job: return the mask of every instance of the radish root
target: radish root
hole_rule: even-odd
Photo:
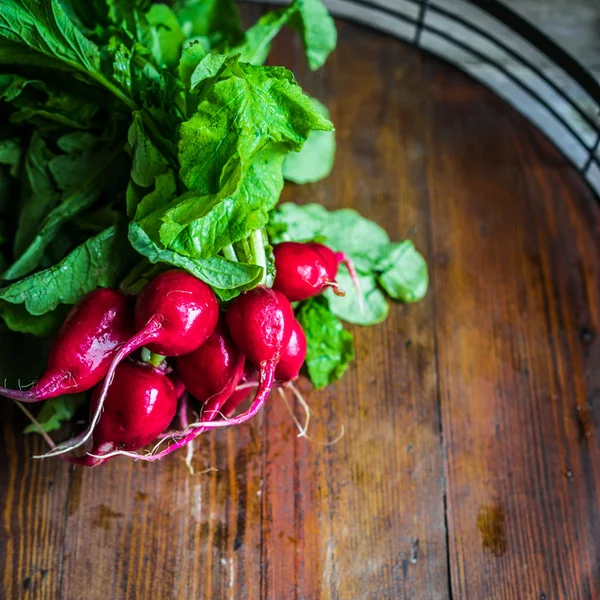
[[[54,449],[42,456],[37,458],[42,458],[60,455],[71,451],[83,445],[90,439],[95,428],[101,416],[105,399],[109,388],[113,380],[116,369],[120,362],[135,350],[143,346],[157,338],[160,334],[162,328],[160,316],[156,315],[146,324],[146,326],[125,344],[121,347],[114,357],[108,372],[103,382],[96,409],[89,425],[85,432],[69,441],[59,445]]]
[[[298,438],[304,438],[313,443],[315,443],[321,446],[332,446],[336,444],[344,437],[345,433],[344,425],[341,424],[340,433],[335,439],[328,442],[323,442],[315,439],[308,435],[307,430],[310,418],[312,413],[306,401],[293,382],[288,382],[281,387],[278,387],[278,391],[283,399],[287,409],[291,417],[299,431]],[[283,387],[291,390],[297,400],[304,410],[306,417],[304,425],[301,424],[294,413],[282,388]]]
[[[89,455],[95,458],[107,459],[116,456],[124,456],[149,462],[159,460],[191,442],[199,435],[207,430],[234,425],[239,425],[249,420],[257,414],[264,404],[273,386],[276,363],[271,360],[262,365],[260,380],[255,398],[247,411],[235,417],[226,417],[216,410],[211,410],[214,419],[218,414],[221,419],[212,421],[199,421],[188,425],[188,432],[183,431],[178,435],[179,439],[167,448],[156,454],[141,455],[135,452],[123,451],[115,451],[99,456]],[[160,445],[164,440],[159,441]]]
[[[29,419],[33,425],[37,428],[39,433],[43,438],[51,449],[55,448],[56,445],[47,433],[42,427],[30,411],[20,402],[15,400],[15,403]]]

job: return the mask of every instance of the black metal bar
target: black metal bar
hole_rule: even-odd
[[[586,69],[574,58],[528,21],[497,0],[466,0],[493,16],[515,31],[549,58],[574,79],[596,102],[600,105],[600,84],[590,72]]]
[[[478,50],[469,46],[465,43],[451,36],[445,32],[425,23],[424,30],[432,33],[455,44],[459,47],[472,54],[481,60],[493,66],[518,85],[543,106],[565,127],[582,146],[587,151],[591,150],[585,141],[557,111],[543,98],[538,95],[536,91],[527,84],[522,81],[509,71],[500,63],[494,59],[487,56]]]
[[[429,2],[429,0],[421,0],[418,17],[417,19],[415,36],[413,42],[417,47],[420,45],[420,40],[424,22]]]
[[[531,69],[547,83],[576,111],[589,126],[596,130],[598,129],[587,113],[569,96],[536,67],[525,58],[489,33],[484,31],[476,25],[428,1],[420,0],[405,0],[419,6],[421,10],[426,3],[429,9],[439,13],[478,33],[504,50],[508,52],[517,60]],[[370,0],[348,0],[347,4],[365,7],[379,12],[384,15],[399,18],[411,24],[416,24],[419,29],[419,41],[423,31],[427,26],[424,21],[419,25],[419,18],[415,19],[397,12],[389,7],[380,5]],[[575,60],[552,41],[547,38],[549,47],[559,55],[564,55],[563,59],[567,62]],[[461,47],[470,51],[486,62],[492,61],[482,53],[460,41]],[[534,27],[517,14],[507,9],[514,21],[522,21],[524,27]],[[595,99],[595,97],[577,77],[566,71],[568,75]],[[561,122],[581,141],[579,134],[573,130],[559,114],[553,110]],[[484,12],[489,12],[476,0],[463,0],[475,5]],[[539,99],[546,106],[550,106],[536,93],[532,92],[531,88],[527,86],[528,90],[534,98]],[[544,49],[538,48],[544,55],[554,61],[553,56],[547,52],[548,48]],[[486,7],[493,4],[498,4],[497,0],[488,0],[484,3]],[[500,69],[515,81],[520,82],[516,77],[505,70]],[[521,36],[520,32],[507,23],[495,17]],[[445,37],[458,44],[458,39]],[[593,81],[592,76],[580,66],[580,70],[584,70]]]
[[[491,41],[505,52],[526,66],[530,69],[573,107],[587,124],[593,129],[597,128],[596,124],[586,112],[564,91],[555,83],[539,68],[527,58],[514,50],[504,42],[489,32],[485,31],[477,25],[468,21],[459,15],[457,15],[431,2],[430,7],[431,11],[450,19],[477,33],[487,40]]]
[[[475,56],[484,62],[493,66],[527,92],[530,96],[536,100],[558,120],[573,136],[581,145],[585,150],[589,152],[590,148],[578,132],[574,130],[570,124],[543,98],[531,87],[522,81],[495,60],[476,49],[440,30],[424,22],[422,25],[422,30],[429,31],[443,38]],[[398,16],[391,9],[377,5],[367,0],[351,0],[349,4],[364,6],[392,16]],[[576,106],[570,98],[563,96],[571,105]],[[417,23],[413,19],[412,23]]]
[[[590,150],[590,153],[588,159],[582,168],[581,171],[584,175],[588,172],[592,164],[594,163],[600,167],[600,163],[596,155],[600,148],[600,131],[596,140],[594,144]]]

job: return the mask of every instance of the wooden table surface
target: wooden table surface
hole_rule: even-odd
[[[249,426],[207,434],[197,446],[195,467],[206,474],[189,475],[182,454],[153,465],[118,459],[92,471],[69,467],[58,460],[39,462],[29,458],[43,447],[37,438],[19,434],[24,420],[5,402],[0,447],[0,568],[3,598],[86,600],[151,599],[458,599],[600,599],[600,340],[600,209],[576,172],[539,132],[491,93],[451,67],[399,41],[341,22],[339,48],[324,70],[313,74],[306,69],[297,39],[286,35],[275,44],[274,57],[293,68],[302,84],[331,108],[339,147],[334,174],[318,185],[285,189],[284,200],[320,202],[330,208],[353,207],[383,225],[394,239],[412,238],[430,263],[432,287],[425,301],[413,306],[394,306],[386,324],[368,329],[354,328],[358,357],[343,381],[325,391],[314,393],[305,381],[300,384],[315,415],[311,433],[316,442],[298,439],[288,412],[277,395]],[[337,436],[343,424],[346,434],[335,446],[322,443]]]

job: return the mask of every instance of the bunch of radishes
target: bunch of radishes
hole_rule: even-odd
[[[306,338],[290,304],[320,294],[328,285],[341,294],[335,280],[340,262],[344,263],[356,282],[354,267],[346,256],[318,243],[282,242],[274,247],[276,274],[272,289],[261,285],[241,295],[221,308],[211,288],[185,271],[169,269],[152,279],[134,300],[117,290],[97,289],[73,308],[56,337],[50,352],[46,370],[36,385],[27,391],[0,388],[0,395],[22,402],[39,402],[65,394],[72,394],[91,390],[90,422],[85,431],[63,444],[56,445],[45,435],[51,449],[45,456],[60,456],[76,465],[95,466],[116,455],[124,455],[145,460],[157,460],[184,446],[208,429],[244,423],[260,410],[274,385],[283,385],[296,380],[306,357]],[[167,433],[172,443],[160,452],[143,455],[134,452],[164,436],[177,411],[179,399],[181,429]],[[190,424],[187,420],[186,390],[201,403],[200,419]],[[254,386],[257,390],[249,408],[241,414],[234,414]],[[153,355],[152,365],[143,361],[133,353],[143,347]],[[92,448],[83,456],[74,456],[71,452],[90,442]]]

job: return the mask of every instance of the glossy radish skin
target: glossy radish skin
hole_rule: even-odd
[[[138,348],[145,346],[152,352],[166,356],[178,356],[192,352],[202,345],[213,332],[218,322],[219,310],[216,298],[209,286],[184,271],[178,270],[169,270],[158,275],[147,284],[137,298],[135,309],[135,322],[138,332],[126,342],[114,356],[103,383],[96,410],[87,431],[79,438],[62,444],[49,452],[47,456],[62,454],[82,445],[89,439],[100,417],[103,405],[117,365],[125,358]]]
[[[306,358],[307,347],[306,336],[299,322],[295,319],[292,332],[288,343],[278,362],[275,372],[275,378],[279,381],[287,382],[294,381],[298,378],[300,370]]]
[[[46,370],[36,385],[27,391],[11,390],[0,386],[0,395],[26,402],[37,402],[67,393],[72,394],[89,390],[105,377],[116,351],[134,334],[132,302],[120,291],[109,289],[97,289],[89,294],[73,307],[55,338],[50,350]]]
[[[291,302],[305,300],[320,293],[328,286],[335,285],[335,273],[331,276],[331,262],[324,257],[316,248],[309,244],[294,242],[283,242],[276,245],[273,249],[276,273],[273,288],[284,294]]]
[[[240,424],[255,416],[262,407],[273,386],[276,367],[288,345],[294,328],[294,317],[291,305],[284,295],[274,290],[261,286],[243,294],[232,301],[226,313],[225,320],[231,336],[236,345],[251,363],[259,369],[259,380],[255,396],[249,409],[240,415],[224,418],[220,415],[231,415],[236,407],[228,400],[219,413],[213,412],[201,421],[189,425],[169,447],[151,456],[145,456],[122,450],[113,451],[110,455],[127,455],[137,460],[152,461],[159,460],[192,442],[197,436],[210,429]],[[244,394],[237,396],[240,402],[245,398]]]
[[[328,276],[331,280],[335,280],[338,272],[339,265],[343,260],[345,255],[341,253],[336,253],[328,247],[322,244],[315,242],[310,242],[305,245],[317,252],[323,259]]]
[[[261,286],[244,293],[231,302],[226,314],[226,322],[232,337],[237,346],[256,368],[260,369],[263,364],[267,362],[277,363],[291,336],[295,320],[290,302],[281,292]]]
[[[322,244],[315,242],[306,243],[290,242],[283,242],[276,245],[273,249],[276,272],[273,288],[282,292],[291,302],[304,300],[322,293],[327,287],[331,287],[336,295],[344,296],[345,292],[340,288],[336,281],[339,265],[345,264],[358,295],[358,301],[361,312],[364,312],[364,302],[359,279],[352,260],[343,253],[334,251]]]
[[[205,342],[215,329],[218,319],[219,310],[216,298],[209,286],[186,272],[178,270],[170,270],[157,276],[146,285],[138,297],[135,310],[135,323],[138,330],[142,330],[154,319],[160,323],[160,330],[142,343],[152,352],[166,356],[179,356],[192,352]]]
[[[121,363],[116,369],[114,379],[105,400],[103,413],[93,433],[93,446],[87,456],[70,459],[70,462],[87,466],[95,466],[104,462],[106,458],[98,458],[117,449],[132,451],[142,448],[153,441],[169,426],[175,415],[177,407],[177,398],[175,388],[169,378],[152,367],[135,363]],[[90,414],[95,414],[102,387],[97,385],[93,393],[90,408]]]
[[[251,363],[259,370],[259,385],[251,407],[244,415],[244,419],[250,418],[262,407],[274,384],[275,370],[288,344],[294,328],[294,317],[291,304],[281,292],[261,286],[238,296],[229,306],[226,315],[226,322],[234,342]]]
[[[199,348],[191,353],[177,358],[175,364],[176,371],[188,391],[198,400],[204,404],[202,418],[210,418],[215,411],[219,411],[222,405],[233,393],[244,372],[245,357],[236,346],[230,336],[224,323],[220,321],[216,329],[206,342]]]

